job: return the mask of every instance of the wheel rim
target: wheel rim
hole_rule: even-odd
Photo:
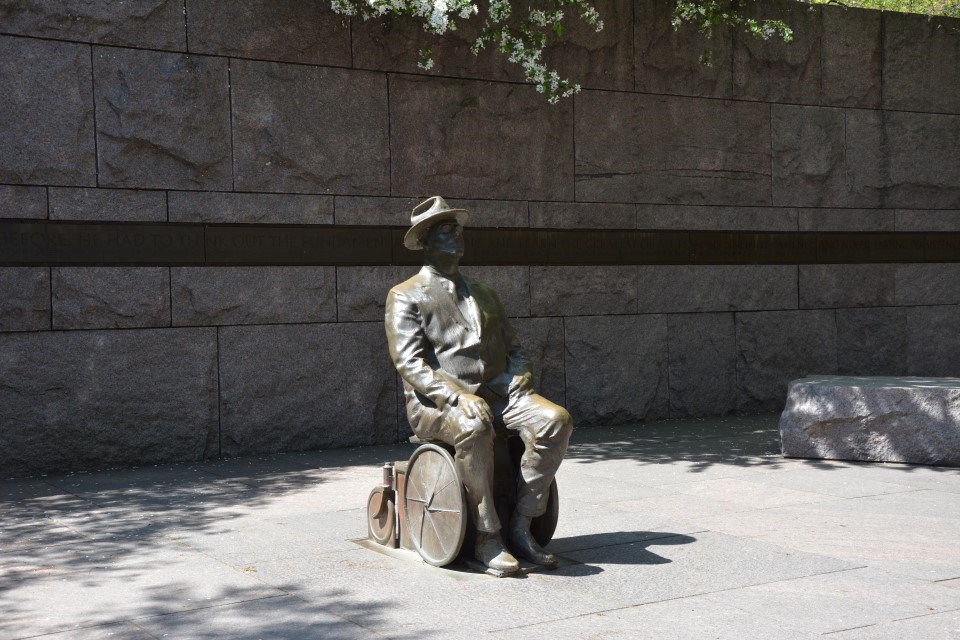
[[[368,531],[369,535],[373,540],[382,545],[387,545],[391,542],[394,535],[395,514],[391,504],[389,508],[382,509],[379,515],[375,512],[375,506],[379,505],[382,499],[383,487],[376,487],[371,492],[368,498],[367,510],[368,522]]]
[[[436,566],[444,566],[455,559],[462,545],[467,525],[465,495],[452,456],[444,449],[436,445],[426,444],[417,449],[411,457],[408,465],[404,501],[406,526],[411,540],[424,561]]]

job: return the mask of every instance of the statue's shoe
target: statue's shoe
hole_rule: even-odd
[[[521,527],[511,527],[510,534],[510,546],[512,551],[518,556],[526,559],[536,564],[544,566],[555,566],[557,562],[556,556],[539,545],[528,529]]]
[[[475,558],[488,567],[508,574],[517,572],[520,568],[519,562],[504,546],[499,533],[492,533],[478,532],[475,548]]]

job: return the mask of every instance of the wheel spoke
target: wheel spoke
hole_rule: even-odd
[[[433,487],[430,493],[431,500],[434,495],[436,495],[437,491],[436,489],[438,484],[439,484],[440,478],[440,473],[435,474],[435,475]]]
[[[453,478],[444,485],[435,491],[435,495],[441,492],[456,481],[456,478]]]
[[[429,507],[425,510],[430,513],[456,513],[458,514],[462,512],[458,509],[449,509],[441,508]]]
[[[420,522],[420,526],[419,531],[418,538],[421,548],[423,545],[423,534],[424,522],[427,518],[427,513],[423,512],[421,516]]]
[[[421,498],[414,498],[408,497],[407,499],[410,501],[419,503],[424,504],[426,504],[426,500],[425,500]]]
[[[433,529],[436,539],[439,545],[444,556],[446,556],[447,552],[445,547],[443,543],[443,539],[432,518],[424,518],[429,520],[430,524]]]

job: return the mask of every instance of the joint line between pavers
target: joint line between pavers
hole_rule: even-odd
[[[891,622],[897,622],[909,620],[947,613],[960,612],[960,608],[956,608],[952,609],[946,609],[934,611],[929,612],[906,617],[893,619]]]
[[[651,601],[604,609],[566,617],[525,624],[521,625],[490,630],[489,633],[494,633],[508,631],[575,619],[592,615],[608,613],[658,603],[685,599],[746,588],[791,581],[803,578],[839,573],[869,568],[865,565],[851,568],[821,572],[766,582],[747,584],[714,591],[708,591]]]

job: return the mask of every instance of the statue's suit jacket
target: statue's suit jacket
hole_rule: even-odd
[[[495,292],[491,288],[467,278],[463,278],[479,312],[479,331],[466,319],[458,306],[456,290],[449,290],[449,281],[432,268],[425,266],[413,277],[391,289],[386,300],[385,317],[387,340],[391,358],[403,380],[408,408],[413,400],[425,406],[442,409],[459,393],[478,393],[482,388],[498,396],[506,398],[512,377],[531,371],[531,366],[523,352],[505,311]]]

